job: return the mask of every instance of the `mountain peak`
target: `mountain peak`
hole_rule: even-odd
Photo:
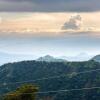
[[[49,55],[45,55],[44,58],[54,58],[54,57]]]
[[[97,55],[93,57],[92,60],[99,62],[100,62],[100,55]]]
[[[49,55],[47,55],[42,57],[41,57],[36,60],[36,61],[40,61],[53,62],[62,62],[67,61],[63,59],[59,59]]]

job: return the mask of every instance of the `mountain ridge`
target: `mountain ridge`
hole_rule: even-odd
[[[79,88],[96,86],[100,86],[100,82],[99,77],[100,79],[100,73],[99,71],[97,72],[81,74],[78,75],[76,74],[75,73],[87,71],[98,69],[100,69],[100,63],[93,61],[93,60],[81,62],[52,62],[36,61],[32,60],[34,61],[25,61],[13,63],[6,64],[2,66],[0,66],[0,72],[1,70],[0,77],[0,85],[1,83],[5,84],[12,83],[21,82],[23,83],[19,84],[3,85],[0,90],[0,94],[9,92],[14,90],[22,84],[30,83],[38,85],[40,88],[39,92],[40,91],[52,91],[52,90],[56,91],[62,89],[75,89]],[[80,100],[84,95],[85,100],[93,100],[94,96],[93,94],[98,95],[96,94],[100,95],[99,92],[99,90],[91,91],[87,90],[87,92],[85,93],[81,91],[80,90],[77,95],[77,92],[78,91],[72,92],[70,92],[66,94],[65,93],[61,94],[58,95],[55,100]],[[59,76],[60,75],[66,75],[66,77],[62,77],[51,79],[41,80],[35,81],[31,81],[34,80],[41,79],[51,77]],[[52,97],[56,94],[46,94],[50,96]],[[89,99],[88,99],[88,95],[91,98]],[[95,100],[97,100],[98,97],[94,97],[96,98]],[[25,81],[29,81],[30,82],[25,82]]]
[[[100,54],[95,56],[91,59],[97,62],[100,62]]]
[[[67,61],[67,60],[59,58],[56,58],[52,56],[48,55],[42,57],[40,57],[37,59],[36,60],[36,61],[40,61],[53,62],[63,62]]]

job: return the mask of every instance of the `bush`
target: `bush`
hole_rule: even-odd
[[[4,96],[4,100],[35,100],[36,96],[36,92],[38,92],[38,87],[31,85],[24,85],[22,86],[15,91],[7,94]]]

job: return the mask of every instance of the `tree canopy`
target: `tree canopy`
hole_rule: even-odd
[[[35,100],[36,96],[36,92],[38,92],[38,87],[33,85],[27,84],[26,85],[22,85],[22,86],[16,89],[16,91],[9,93],[4,96],[4,100]]]

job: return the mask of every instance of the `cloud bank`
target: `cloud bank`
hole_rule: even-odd
[[[8,12],[87,12],[100,11],[100,0],[0,0],[0,11],[3,12],[3,11]]]

